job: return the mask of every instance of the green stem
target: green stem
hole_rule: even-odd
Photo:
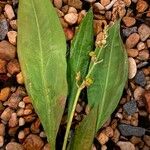
[[[75,101],[74,101],[72,110],[70,115],[69,118],[67,125],[67,126],[64,139],[62,150],[66,150],[67,143],[70,130],[73,118],[75,111],[76,105],[79,98],[80,94],[82,90],[83,89],[79,87],[76,94]]]

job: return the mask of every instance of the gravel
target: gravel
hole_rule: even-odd
[[[143,72],[144,71],[138,71],[135,77],[135,83],[143,87],[146,85],[146,81],[145,76]]]

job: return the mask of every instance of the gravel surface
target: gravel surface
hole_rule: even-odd
[[[121,33],[129,58],[129,68],[128,83],[125,88],[124,93],[117,108],[110,118],[99,132],[95,138],[92,150],[109,150],[113,149],[122,150],[150,150],[150,1],[148,0],[52,0],[55,7],[66,36],[66,40],[69,42],[73,39],[76,27],[80,24],[88,9],[92,6],[94,10],[94,30],[96,41],[100,38],[102,30],[105,26],[118,18],[118,16],[122,18],[121,27]],[[24,82],[17,56],[16,50],[17,26],[17,16],[18,0],[2,0],[0,3],[0,150],[50,150],[47,140],[39,119],[33,108],[31,101],[27,94],[24,86]],[[88,112],[88,108],[84,102],[79,101],[76,109],[75,118],[76,121],[81,121],[83,111]],[[66,122],[65,115],[62,121],[62,128]],[[62,140],[61,134],[57,137]]]

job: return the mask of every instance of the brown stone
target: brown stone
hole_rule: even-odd
[[[0,73],[6,73],[6,61],[1,59],[0,60]]]
[[[67,42],[68,40],[72,40],[74,35],[74,31],[70,28],[64,28],[64,31]]]
[[[11,20],[10,23],[10,27],[11,25],[12,29],[17,30],[17,21],[15,20]]]
[[[10,61],[7,66],[7,69],[10,74],[12,74],[12,75],[20,72],[20,67],[19,63],[17,59],[14,59]]]
[[[150,48],[150,39],[148,39],[147,42],[147,47]]]
[[[101,32],[102,32],[104,28],[107,24],[106,20],[94,20],[94,31],[95,35],[97,35]]]
[[[110,0],[100,0],[100,2],[103,6],[107,6],[110,2]]]
[[[0,59],[9,60],[14,59],[16,55],[16,49],[13,45],[6,41],[1,41],[0,44]]]
[[[144,94],[145,102],[148,113],[150,113],[150,91],[146,91]]]
[[[138,29],[138,31],[141,41],[145,41],[150,35],[150,27],[145,24],[142,24]]]
[[[97,138],[99,142],[103,145],[108,142],[109,139],[107,135],[103,133],[100,133]]]
[[[50,150],[50,145],[49,144],[45,144],[42,150]]]
[[[11,142],[6,145],[6,150],[25,150],[21,144],[15,142]]]
[[[138,55],[138,50],[136,49],[127,49],[128,56],[131,57],[137,57]]]
[[[10,18],[10,20],[14,18],[15,16],[12,6],[8,4],[6,4],[4,9],[6,14],[8,18],[9,20]]]
[[[5,136],[5,125],[2,123],[0,123],[0,136]]]
[[[148,4],[147,3],[145,0],[138,0],[136,7],[136,10],[141,13],[142,12],[143,12],[148,8]]]
[[[27,150],[41,150],[44,145],[44,143],[40,137],[36,135],[32,134],[31,134],[28,136],[27,137],[23,143],[24,148]]]
[[[148,60],[150,55],[149,56],[149,51],[147,50],[142,50],[139,52],[138,59],[143,60]]]
[[[79,0],[68,0],[68,5],[76,8],[77,9],[81,9],[82,7],[82,2]]]
[[[10,93],[11,92],[9,87],[6,87],[2,89],[0,93],[0,101],[6,101]]]
[[[1,119],[5,121],[5,122],[9,121],[10,117],[11,119],[11,115],[13,111],[13,110],[8,107],[8,108],[5,109],[1,115]]]
[[[62,6],[62,0],[54,0],[54,6],[58,8],[59,10]]]
[[[134,25],[136,22],[135,18],[126,16],[125,17],[124,16],[122,20],[126,27],[130,27]]]
[[[12,128],[17,126],[18,125],[18,121],[17,114],[16,113],[12,113],[11,116],[11,117],[8,124],[10,125],[8,126]]]
[[[16,42],[17,38],[17,32],[15,31],[9,31],[7,34],[9,42],[14,45],[16,45],[16,44],[17,40]]]
[[[78,14],[76,13],[69,13],[64,16],[64,20],[70,25],[72,25],[76,23],[78,19]]]
[[[130,6],[132,1],[130,0],[123,0],[126,6],[129,7]]]
[[[127,38],[126,43],[126,47],[128,48],[132,48],[136,46],[140,39],[140,38],[139,34],[135,33],[132,34]]]

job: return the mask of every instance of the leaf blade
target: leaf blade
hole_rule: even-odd
[[[31,98],[35,109],[40,119],[48,137],[48,140],[52,149],[55,149],[55,141],[57,133],[61,119],[64,109],[67,93],[66,69],[67,67],[65,58],[66,52],[66,44],[64,34],[61,28],[58,18],[54,9],[51,3],[47,0],[42,2],[39,0],[23,0],[19,2],[18,23],[18,46],[17,50],[22,71],[25,79],[25,83],[27,91]]]

